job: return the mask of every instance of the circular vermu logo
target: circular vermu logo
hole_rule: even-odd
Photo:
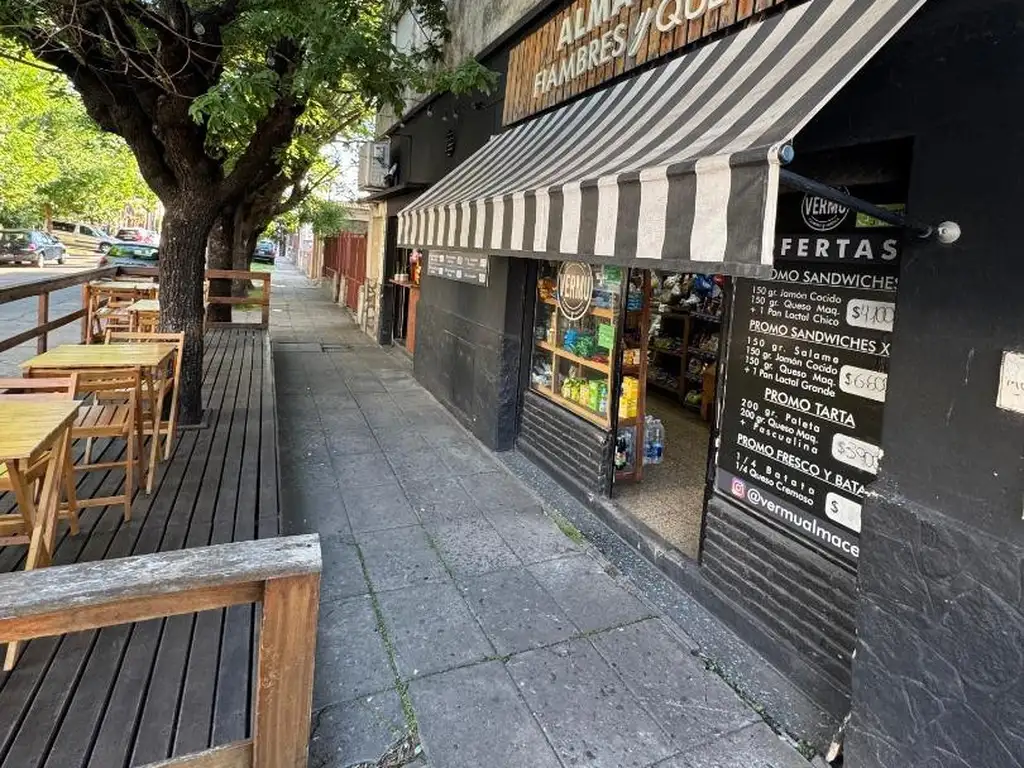
[[[822,197],[805,193],[801,206],[801,212],[804,223],[811,229],[817,232],[828,232],[838,228],[845,222],[850,212],[848,207]],[[836,188],[848,195],[848,190],[844,187]]]
[[[558,278],[558,303],[560,311],[568,321],[577,321],[583,318],[589,311],[593,295],[594,277],[591,266],[583,262],[564,262],[559,269]]]

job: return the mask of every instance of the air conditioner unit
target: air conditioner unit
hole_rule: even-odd
[[[389,142],[371,142],[363,145],[360,151],[359,178],[359,188],[365,190],[375,190],[386,189],[388,185],[385,179],[391,167]]]

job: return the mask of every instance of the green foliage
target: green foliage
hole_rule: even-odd
[[[266,232],[276,232],[279,226],[288,232],[297,232],[302,225],[309,224],[317,236],[330,237],[350,228],[352,223],[347,206],[343,203],[327,200],[317,197],[308,197],[298,206],[277,217],[273,223],[267,228]]]
[[[325,144],[338,138],[349,139],[365,136],[367,124],[376,110],[386,105],[400,108],[408,91],[452,90],[459,93],[494,87],[497,77],[473,60],[450,71],[441,67],[442,46],[448,35],[445,0],[248,0],[234,23],[225,31],[224,70],[219,82],[192,102],[189,114],[206,128],[209,154],[225,157],[229,169],[260,129],[260,122],[280,102],[300,103],[302,111],[289,146],[278,148],[276,159],[290,175],[312,162]],[[394,25],[406,10],[416,15],[422,29],[434,30],[417,49],[401,51],[391,38]]]
[[[127,204],[151,210],[155,207],[156,199],[141,177],[135,158],[122,139],[99,129],[87,115],[80,99],[64,76],[27,64],[0,58],[0,170],[0,223],[7,225],[34,225],[43,221],[47,204],[55,216],[81,218],[96,221],[116,221]]]
[[[321,237],[330,237],[338,234],[351,226],[351,221],[346,207],[341,203],[322,200],[318,198],[308,198],[303,208],[303,215],[311,225],[315,234]]]

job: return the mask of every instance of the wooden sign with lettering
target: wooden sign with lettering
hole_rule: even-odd
[[[516,122],[592,89],[628,71],[694,43],[717,32],[754,19],[762,12],[788,0],[575,0],[511,52],[505,97],[504,124]]]

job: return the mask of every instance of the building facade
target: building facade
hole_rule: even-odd
[[[478,437],[496,450],[518,449],[548,471],[725,621],[839,721],[850,714],[846,753],[850,767],[1021,765],[1022,591],[1021,456],[1024,325],[1012,286],[1022,272],[1011,233],[1024,164],[1019,123],[1004,105],[1024,70],[1024,7],[1010,0],[807,0],[803,2],[577,2],[533,8],[477,55],[503,77],[498,94],[432,99],[390,134],[401,177],[387,204],[384,275],[404,274],[411,256],[421,262],[414,362],[416,375]]]

